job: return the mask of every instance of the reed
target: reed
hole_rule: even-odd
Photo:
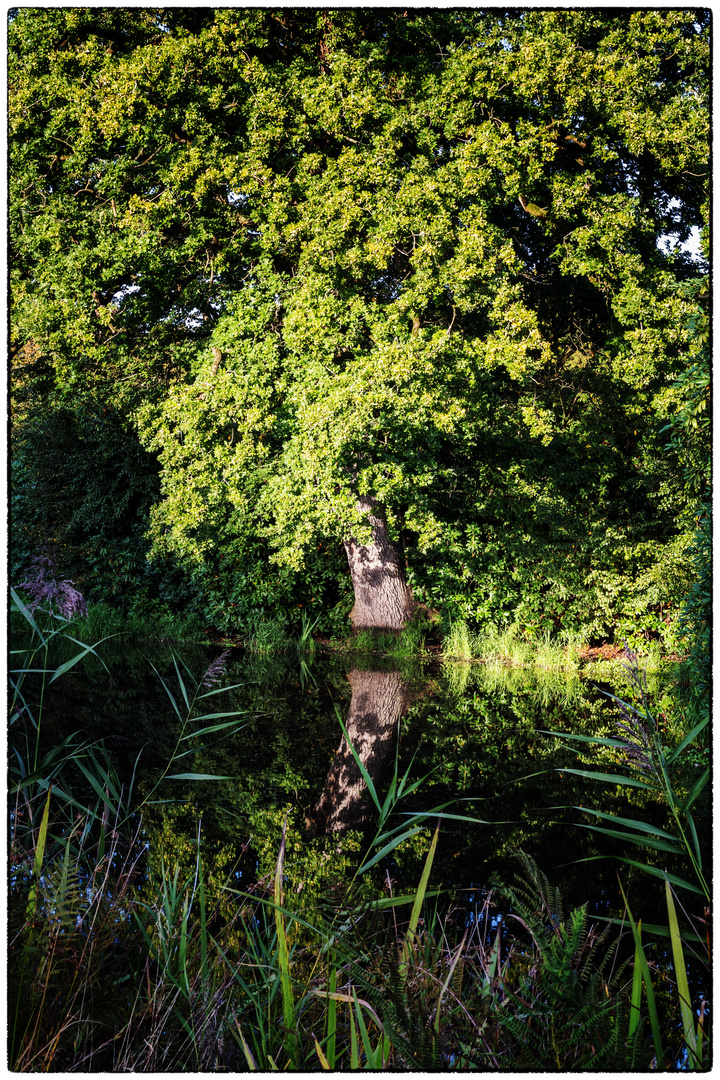
[[[705,1001],[700,1004],[697,1023],[691,1006],[683,944],[675,907],[674,890],[679,889],[701,898],[706,902],[704,926],[709,914],[711,897],[695,815],[710,777],[706,736],[709,714],[697,721],[672,750],[665,746],[649,703],[646,673],[640,669],[638,656],[626,645],[625,668],[633,695],[631,703],[607,693],[619,709],[618,738],[605,738],[545,732],[565,741],[611,748],[623,772],[609,773],[598,770],[564,768],[562,772],[569,772],[661,801],[669,812],[673,826],[664,829],[642,819],[629,818],[607,811],[584,809],[594,820],[583,826],[638,849],[638,858],[618,856],[618,862],[633,866],[664,883],[669,926],[653,928],[653,933],[669,939],[672,946],[677,1003],[682,1019],[687,1066],[691,1069],[704,1068],[709,1058],[709,1046],[704,1030]],[[658,1021],[650,970],[643,951],[640,921],[636,924],[623,891],[625,910],[635,941],[635,977],[632,1000],[631,1032],[637,1024],[640,980],[646,989],[649,1020],[654,1041],[656,1066],[661,1069],[667,1056]],[[703,942],[702,927],[696,918],[687,917],[686,940]],[[685,867],[682,876],[656,864],[657,852],[667,861],[671,858]],[[697,764],[697,747],[701,747],[700,771],[682,769],[683,757],[693,752],[693,764]],[[678,790],[678,779],[684,790]]]
[[[197,679],[174,657],[172,679],[161,673],[178,732],[174,750],[143,801],[135,796],[133,782],[123,788],[102,745],[73,736],[46,752],[35,734],[43,713],[33,706],[45,680],[63,677],[67,662],[52,670],[16,654],[13,703],[23,710],[10,726],[14,802],[10,850],[12,865],[8,908],[10,1064],[14,1071],[343,1071],[347,1069],[495,1070],[507,1068],[641,1069],[659,1057],[644,1041],[641,1011],[642,945],[636,946],[640,982],[613,968],[615,946],[596,932],[583,908],[565,915],[559,895],[531,860],[521,855],[522,881],[509,889],[498,882],[476,917],[457,929],[445,919],[432,873],[444,823],[490,824],[454,812],[450,803],[419,811],[414,804],[428,778],[411,779],[411,766],[401,772],[398,754],[385,792],[373,783],[338,716],[376,812],[355,872],[336,895],[309,902],[283,887],[289,859],[284,821],[273,878],[265,891],[238,891],[230,879],[208,897],[199,825],[194,872],[182,874],[172,860],[155,869],[147,863],[141,814],[161,782],[206,776],[182,770],[191,736],[214,740],[242,721],[238,713],[215,709],[216,696],[227,690],[223,653]],[[415,890],[376,896],[367,879],[402,843],[427,837],[425,860]],[[705,1063],[708,1044],[702,1018],[693,1020],[687,985],[679,981],[684,1059],[664,1035],[664,1060]],[[671,939],[676,971],[682,959],[683,940],[671,920]],[[491,930],[501,903],[510,910],[502,932]],[[237,900],[227,918],[218,922],[221,897]],[[35,623],[39,642],[48,638],[31,613]],[[76,663],[88,646],[76,645]]]

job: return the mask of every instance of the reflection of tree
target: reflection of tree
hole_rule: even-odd
[[[410,702],[410,690],[398,672],[390,671],[364,671],[353,669],[348,674],[352,695],[346,726],[351,741],[370,777],[375,781],[392,748],[394,727]],[[366,786],[344,736],[327,777],[326,784],[320,799],[308,815],[308,823],[311,831],[340,831],[350,827],[359,827],[366,819]]]

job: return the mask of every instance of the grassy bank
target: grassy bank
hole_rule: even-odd
[[[98,857],[98,829],[84,848],[79,838],[88,820],[66,842],[62,858],[37,851],[45,867],[30,919],[22,919],[34,854],[16,834],[11,848],[16,867],[10,905],[11,942],[8,999],[11,1022],[11,1068],[20,1071],[231,1071],[387,1069],[420,1070],[586,1069],[617,1070],[649,1067],[656,1053],[642,1028],[632,1023],[632,975],[628,965],[612,964],[618,948],[617,933],[599,937],[583,908],[565,914],[559,894],[526,857],[518,882],[489,891],[466,929],[439,915],[428,900],[425,874],[413,896],[359,904],[350,891],[335,904],[308,910],[282,895],[283,847],[279,848],[276,878],[266,895],[241,894],[228,884],[236,914],[218,926],[217,897],[206,895],[201,854],[193,878],[181,881],[171,865],[161,879],[149,875],[138,885],[142,836],[109,836],[105,857]],[[665,1052],[680,1057],[683,1049],[671,1017],[666,1017]],[[522,924],[498,917],[509,902]]]

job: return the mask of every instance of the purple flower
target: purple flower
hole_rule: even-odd
[[[55,607],[60,615],[69,621],[77,615],[87,618],[87,606],[82,594],[75,588],[73,581],[56,579],[55,558],[47,552],[30,560],[35,564],[29,573],[27,579],[18,586],[30,594],[31,598],[29,608],[32,614],[40,604],[48,605],[51,609]]]
[[[209,665],[200,684],[200,688],[209,688],[216,685],[220,682],[225,670],[227,660],[231,651],[227,649]]]
[[[647,690],[647,682],[646,673],[640,669],[638,656],[629,646],[626,640],[624,643],[624,652],[627,663],[623,665],[628,675],[631,682],[643,700]]]
[[[616,724],[617,729],[624,737],[622,748],[626,759],[629,764],[648,774],[653,773],[652,749],[648,733],[636,715],[629,724]]]
[[[653,744],[650,731],[643,720],[654,726],[654,721],[647,708],[646,694],[647,688],[646,673],[640,669],[638,657],[625,641],[625,656],[627,664],[623,665],[636,692],[639,696],[644,708],[644,715],[628,703],[618,700],[618,706],[624,722],[615,725],[623,737],[622,749],[629,765],[649,774],[654,772],[653,751]]]

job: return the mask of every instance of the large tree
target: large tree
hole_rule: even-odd
[[[638,564],[647,602],[663,545],[667,550],[682,497],[657,432],[673,407],[672,382],[687,363],[689,301],[676,286],[697,269],[679,247],[708,217],[708,13],[688,10],[176,10],[22,9],[10,32],[13,339],[20,356],[32,344],[37,383],[65,399],[88,387],[132,413],[142,440],[160,459],[162,495],[152,514],[153,555],[199,565],[233,537],[248,551],[262,541],[277,564],[299,568],[319,545],[344,545],[353,579],[356,625],[400,627],[418,599],[443,600],[444,573],[463,612],[462,590],[475,595],[473,614],[507,609],[494,600],[505,578],[535,595],[535,614],[560,620],[573,587],[597,605],[596,629],[611,616],[624,559]]]

